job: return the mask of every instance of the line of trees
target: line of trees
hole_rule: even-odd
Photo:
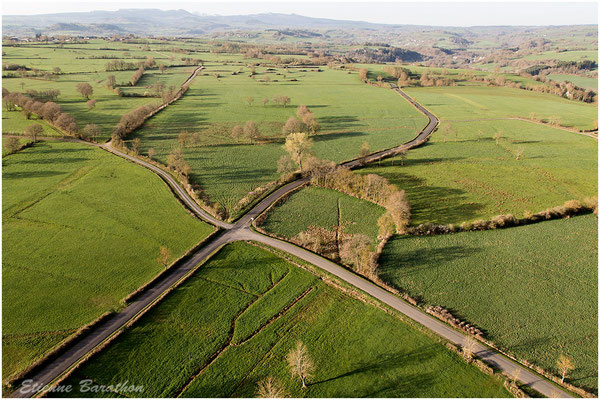
[[[143,66],[140,66],[132,76],[130,79],[130,82],[131,86],[135,86],[144,74],[145,70]]]
[[[51,101],[44,102],[39,100],[35,100],[24,94],[16,92],[11,93],[3,88],[3,104],[6,111],[12,111],[16,110],[16,106],[20,107],[24,112],[35,114],[49,123],[54,125],[69,134],[74,135],[78,135],[78,126],[75,119],[72,115],[63,112],[59,105]]]

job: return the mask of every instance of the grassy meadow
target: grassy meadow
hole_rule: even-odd
[[[285,70],[258,68],[254,79],[249,78],[249,70],[243,67],[210,63],[201,76],[197,77],[184,97],[150,120],[134,136],[141,138],[144,154],[151,147],[157,150],[156,159],[164,163],[172,149],[178,146],[177,137],[182,131],[199,134],[199,143],[186,147],[184,157],[192,168],[191,180],[201,186],[211,200],[231,209],[242,198],[255,189],[277,179],[277,161],[284,153],[282,127],[288,118],[295,115],[298,106],[304,104],[310,108],[322,127],[321,133],[314,137],[314,152],[319,157],[339,162],[356,157],[363,142],[368,142],[373,151],[394,146],[411,138],[426,125],[427,119],[399,96],[389,89],[371,87],[360,82],[357,74],[325,69],[321,72],[301,68]],[[254,120],[265,138],[260,144],[249,144],[247,138],[237,142],[230,137],[231,129],[237,124],[243,125],[248,120]],[[291,104],[286,107],[275,105],[272,100],[275,94],[290,96]],[[246,101],[248,96],[254,97],[254,103],[250,105]],[[269,103],[263,107],[262,98],[269,98]],[[231,75],[241,69],[241,74]],[[270,82],[260,82],[268,77]]]
[[[597,92],[598,90],[598,79],[596,78],[581,76],[565,74],[549,74],[548,78],[555,81],[561,81],[570,82],[577,86],[593,90]]]
[[[291,238],[308,229],[309,226],[313,225],[325,228],[331,231],[335,230],[337,226],[341,226],[343,232],[350,234],[366,234],[375,244],[378,233],[377,220],[385,211],[381,206],[329,189],[310,186],[291,195],[281,204],[273,208],[260,228],[286,238]]]
[[[556,361],[561,353],[571,358],[576,367],[568,381],[574,384],[597,391],[598,361],[598,302],[597,215],[586,215],[563,220],[549,221],[527,226],[498,230],[423,237],[396,237],[387,244],[381,257],[379,275],[385,281],[413,295],[422,296],[427,304],[440,305],[483,329],[493,342],[520,358],[527,360],[556,373]]]
[[[63,136],[47,124],[41,119],[34,115],[28,120],[22,115],[20,111],[13,111],[9,112],[4,110],[2,113],[2,135],[23,135],[27,127],[34,124],[38,124],[42,126],[43,130],[42,136],[55,137]]]
[[[451,122],[453,133],[447,134],[445,143],[441,131],[447,122],[443,122],[440,128],[426,145],[409,151],[403,167],[398,159],[390,160],[358,170],[359,173],[374,173],[382,176],[406,191],[412,208],[412,224],[428,222],[447,224],[491,218],[496,215],[510,213],[520,217],[527,211],[536,212],[559,205],[570,199],[582,200],[597,195],[597,142],[592,138],[541,125],[515,120]],[[503,133],[498,145],[493,137],[499,130]],[[523,151],[520,159],[516,160],[516,153]]]
[[[128,380],[130,384],[145,386],[143,393],[115,393],[111,394],[144,397],[254,397],[257,382],[268,376],[278,378],[290,397],[504,397],[509,396],[498,380],[481,372],[444,347],[441,343],[395,317],[326,285],[314,276],[267,251],[245,243],[239,242],[227,245],[185,282],[110,345],[71,376],[68,383],[76,383],[82,379],[92,379],[95,383],[107,385]],[[304,342],[317,369],[304,392],[298,381],[291,378],[284,358],[299,339]]]
[[[118,309],[122,298],[153,278],[164,268],[155,261],[162,245],[172,252],[171,262],[182,255],[211,232],[212,227],[192,217],[177,201],[163,182],[149,171],[91,146],[76,143],[44,141],[17,153],[3,158],[2,178],[3,244],[2,272],[3,298],[3,380],[25,368],[81,326],[90,322],[106,311]]]
[[[589,104],[570,100],[553,95],[505,87],[489,87],[477,84],[459,86],[441,87],[407,87],[405,91],[442,120],[468,120],[498,118],[517,117],[529,118],[531,113],[535,113],[538,118],[546,120],[554,116],[559,117],[561,125],[580,129],[594,129],[598,111],[597,104]]]

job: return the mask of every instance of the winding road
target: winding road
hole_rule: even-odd
[[[221,229],[185,261],[172,267],[118,314],[114,315],[67,348],[56,358],[34,375],[28,383],[12,393],[12,397],[32,397],[43,387],[51,384],[106,340],[116,333],[142,311],[160,299],[163,294],[177,282],[193,271],[197,265],[206,260],[223,245],[236,241],[256,241],[291,254],[328,272],[356,288],[366,293],[458,346],[463,346],[468,336],[443,323],[384,289],[354,273],[318,255],[287,242],[256,232],[250,228],[250,222],[286,193],[306,183],[309,178],[301,178],[285,185],[271,193],[246,213],[234,224],[226,223],[215,218],[202,209],[188,194],[168,172],[154,165],[126,154],[105,143],[102,148],[149,169],[161,177],[185,205],[200,218],[213,224]],[[511,375],[519,371],[519,381],[548,397],[573,397],[559,387],[481,343],[477,342],[473,353],[491,365]],[[426,142],[439,123],[436,117],[398,88],[391,87],[430,119],[427,126],[412,140],[396,147],[371,154],[366,159],[366,163],[397,154],[398,151],[413,148]],[[353,160],[342,164],[353,169],[361,164],[360,160]]]

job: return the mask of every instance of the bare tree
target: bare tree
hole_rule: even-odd
[[[245,135],[249,138],[251,144],[254,140],[259,140],[261,137],[260,132],[257,125],[254,121],[247,121],[243,129]]]
[[[6,137],[4,138],[3,139],[3,144],[10,154],[14,153],[19,150],[21,146],[19,138],[15,137]]]
[[[371,151],[369,143],[365,141],[361,146],[359,153],[359,157],[361,162],[361,164],[364,164],[366,162],[366,158],[370,153]]]
[[[77,90],[85,99],[89,99],[89,98],[93,93],[93,89],[91,85],[87,83],[82,82],[77,84]]]
[[[500,130],[494,134],[493,138],[495,141],[497,146],[498,144],[499,146],[500,140],[501,140],[503,136],[503,132]]]
[[[33,125],[29,125],[25,130],[25,134],[31,137],[32,140],[35,144],[37,141],[37,137],[42,134],[43,130],[43,129],[42,125],[38,124],[31,124]]]
[[[156,150],[152,147],[148,149],[148,158],[152,159],[156,154]]]
[[[166,65],[162,64],[161,63],[158,67],[159,71],[164,74],[165,73],[167,68]]]
[[[28,120],[31,119],[32,113],[32,112],[23,108],[21,112],[24,117]]]
[[[161,246],[159,252],[159,254],[156,261],[166,269],[168,265],[169,260],[170,260],[172,255],[170,251],[167,247],[163,246]]]
[[[315,368],[306,348],[302,342],[298,341],[295,348],[290,351],[287,356],[287,361],[292,377],[298,377],[302,384],[303,389],[307,388],[306,381],[311,378]]]
[[[109,75],[108,77],[107,75],[106,84],[107,88],[112,89],[114,89],[116,86],[116,79],[114,75]]]
[[[87,137],[91,138],[95,141],[97,142],[97,139],[101,132],[101,131],[98,125],[94,124],[87,124],[84,128],[84,133]]]
[[[139,138],[134,138],[132,141],[132,149],[136,155],[138,155],[140,154],[141,144],[141,139]]]
[[[89,110],[93,109],[96,105],[97,101],[96,99],[91,99],[86,102],[86,105],[88,109]]]
[[[379,229],[379,238],[382,239],[393,235],[395,228],[394,220],[388,211],[380,216],[377,222]]]
[[[286,141],[283,147],[293,160],[302,172],[302,160],[312,151],[313,141],[308,136],[305,132],[294,132],[287,136]]]
[[[518,146],[520,147],[517,147],[514,154],[515,154],[516,160],[520,160],[524,152],[524,148],[522,146]]]
[[[294,172],[294,167],[292,158],[288,155],[282,155],[278,161],[277,166],[277,171],[280,175],[285,176],[286,176],[291,173]]]
[[[575,366],[573,362],[566,356],[562,354],[558,357],[557,364],[557,368],[558,368],[561,375],[561,383],[564,383],[565,378],[569,376],[568,375],[571,371],[575,369]]]
[[[291,101],[290,97],[286,96],[281,96],[281,102],[284,107],[285,108]]]
[[[188,144],[190,140],[190,136],[188,132],[186,131],[181,131],[179,135],[178,136],[178,143],[179,143],[181,147],[187,147]]]
[[[477,141],[479,142],[481,139],[483,133],[482,130],[478,130],[477,135]]]
[[[286,121],[286,122],[282,129],[283,134],[287,135],[294,132],[301,132],[305,131],[306,127],[303,123],[296,118],[292,116]]]
[[[265,97],[265,98],[262,99],[262,103],[264,107],[265,106],[268,104],[269,100],[269,99]]]
[[[248,105],[248,106],[252,106],[252,105],[254,102],[254,97],[250,96],[249,95],[246,99],[246,101]]]
[[[43,118],[51,122],[58,118],[58,117],[61,113],[61,109],[60,108],[56,103],[52,102],[47,102],[42,106],[41,111]]]
[[[388,198],[385,203],[385,207],[390,214],[393,219],[396,226],[397,233],[403,233],[410,222],[411,213],[410,210],[410,206],[406,197],[405,190],[393,192]]]
[[[239,142],[244,133],[244,131],[242,127],[238,125],[237,125],[232,128],[231,137],[238,142]]]
[[[359,72],[359,76],[362,82],[367,82],[368,76],[368,69],[364,68],[361,68]]]
[[[522,370],[520,367],[516,367],[513,369],[512,376],[513,384],[514,382],[516,385],[520,378]]]
[[[364,270],[367,262],[368,262],[369,252],[371,241],[368,236],[361,234],[357,234],[353,235],[347,235],[342,241],[340,248],[340,257],[344,263],[353,265],[355,269],[359,271]]]
[[[265,378],[258,382],[257,386],[256,397],[259,398],[282,398],[287,397],[287,395],[279,380],[269,376]]]
[[[477,343],[473,338],[469,336],[470,337],[466,337],[462,347],[463,358],[469,362],[473,359],[474,355],[475,348]]]

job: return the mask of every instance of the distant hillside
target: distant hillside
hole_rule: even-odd
[[[352,28],[364,29],[382,28],[386,25],[355,21],[346,21],[307,17],[293,14],[277,14],[273,13],[235,16],[206,16],[194,14],[184,10],[176,10],[166,11],[155,9],[123,9],[116,11],[99,11],[35,15],[28,16],[8,15],[2,17],[3,33],[7,35],[15,35],[19,36],[30,35],[40,32],[53,35],[58,34],[97,35],[119,33],[130,33],[140,35],[187,35],[206,34],[217,31],[299,28],[308,29],[319,29]]]

